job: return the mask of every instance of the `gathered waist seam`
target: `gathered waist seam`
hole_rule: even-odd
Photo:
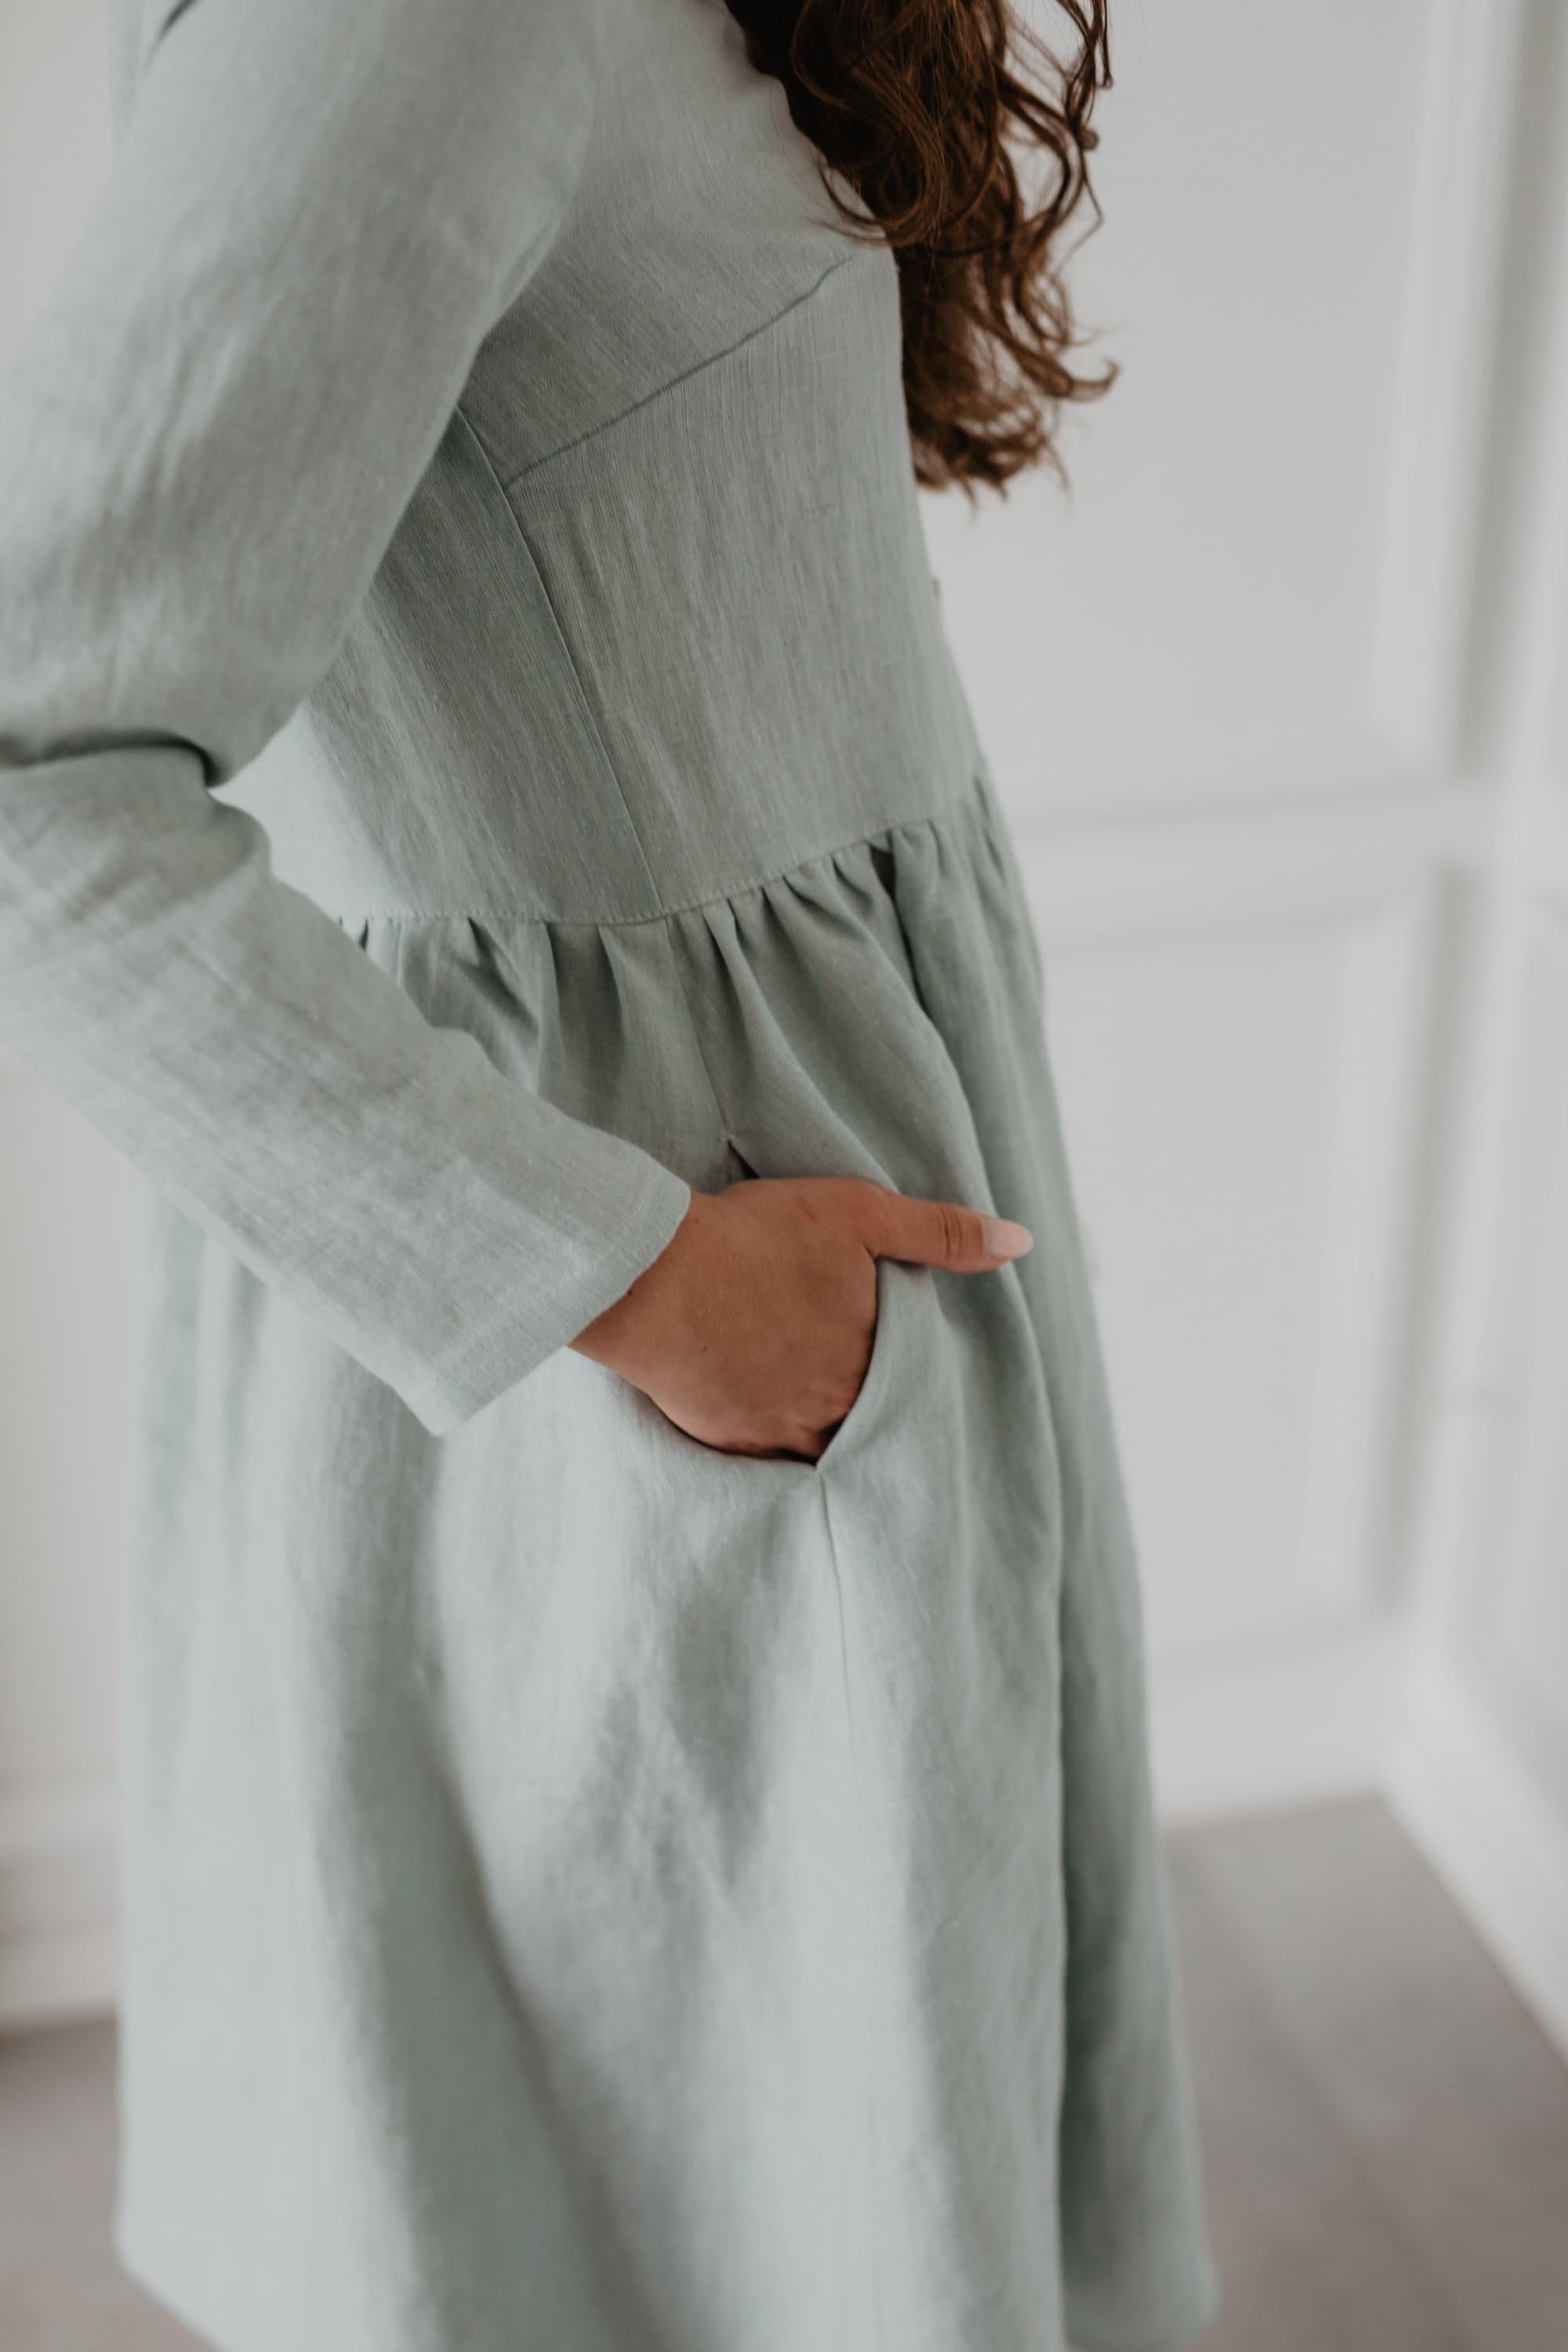
[[[966,793],[956,794],[946,804],[919,815],[879,823],[787,864],[644,913],[626,916],[560,916],[534,909],[482,907],[439,908],[318,903],[340,923],[373,921],[405,922],[470,922],[549,925],[557,929],[624,929],[645,927],[750,894],[867,843],[881,841],[895,834],[931,829],[962,815],[974,804],[973,796],[984,788],[987,774],[983,762],[971,775]]]

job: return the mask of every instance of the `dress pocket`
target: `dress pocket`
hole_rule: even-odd
[[[706,1444],[681,1429],[647,1399],[620,1381],[615,1385],[622,1403],[661,1447],[717,1466],[721,1465],[729,1474],[754,1481],[771,1475],[796,1481],[819,1476],[877,1441],[907,1392],[911,1372],[908,1360],[921,1310],[915,1291],[931,1281],[930,1269],[884,1258],[877,1260],[877,1313],[870,1356],[858,1393],[818,1457],[752,1454]]]
[[[899,1330],[906,1317],[919,1314],[914,1291],[931,1284],[931,1269],[902,1261],[877,1259],[877,1311],[870,1354],[857,1396],[833,1433],[822,1454],[813,1461],[802,1457],[732,1455],[726,1458],[807,1476],[817,1476],[862,1445],[886,1420],[889,1407],[905,1377],[892,1360],[900,1349]],[[753,1180],[762,1172],[742,1153],[734,1137],[727,1132],[724,1139],[729,1181]]]
[[[877,1260],[877,1315],[870,1356],[861,1385],[848,1411],[836,1427],[822,1454],[805,1466],[817,1476],[837,1466],[846,1454],[870,1442],[886,1423],[905,1375],[898,1360],[902,1352],[900,1343],[906,1318],[915,1308],[915,1288],[930,1281],[929,1268],[881,1257]]]

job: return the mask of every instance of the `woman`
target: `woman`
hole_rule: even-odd
[[[1098,5],[1068,10],[1075,56],[1054,97],[1031,94],[998,0],[760,7],[658,0],[127,0],[114,22],[117,168],[95,222],[5,386],[0,438],[0,975],[11,1036],[146,1177],[139,1408],[123,1562],[123,2152],[116,2242],[132,2271],[226,2352],[1168,2352],[1214,2308],[1147,1775],[1136,1573],[1041,1031],[1040,971],[1013,855],[934,608],[914,483],[998,484],[1047,453],[1053,405],[1079,389],[1049,246],[1077,200],[1104,37]],[[1061,184],[1035,213],[1019,200],[1001,133],[1053,149]]]

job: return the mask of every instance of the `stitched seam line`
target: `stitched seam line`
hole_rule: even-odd
[[[858,1750],[850,1664],[844,1577],[826,1481],[818,1465],[805,1465],[815,1479],[834,1583],[840,1643],[842,1684],[856,1815],[855,1838],[858,1848],[864,1853],[866,1799]],[[879,2053],[874,2013],[867,2021],[871,2050],[866,2106],[868,2155],[871,2169],[870,2190],[871,2209],[865,2216],[868,2239],[868,2262],[878,2351],[885,2345],[884,2306],[879,2204],[876,2192],[879,2176],[879,2121],[876,2080]]]
[[[539,557],[480,438],[459,397],[453,411],[474,446],[516,531],[543,596],[577,691],[583,712],[599,756],[623,809],[630,837],[650,894],[657,899],[658,887],[645,844],[629,804],[617,769],[609,753],[597,714],[589,695],[588,685],[570,643]]]
[[[841,840],[812,856],[671,906],[662,906],[649,914],[621,917],[559,917],[530,909],[487,907],[441,909],[400,907],[370,908],[362,905],[334,907],[331,911],[342,919],[371,919],[395,921],[485,921],[534,923],[560,929],[631,929],[660,923],[673,917],[747,896],[868,842],[881,842],[895,835],[931,829],[968,814],[971,804],[960,799],[951,806],[917,818],[902,819]]]
[[[507,494],[534,473],[549,466],[664,398],[683,384],[716,366],[768,332],[813,298],[828,279],[859,256],[848,252],[835,258],[813,284],[761,323],[720,350],[710,354],[637,399],[625,408],[529,463],[497,486]]]

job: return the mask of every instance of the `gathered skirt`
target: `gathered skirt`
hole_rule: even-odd
[[[129,2268],[225,2352],[1178,2352],[1215,2305],[1148,1760],[1137,1565],[1046,1046],[1041,964],[1008,835],[984,772],[957,803],[658,919],[598,924],[331,911],[436,1023],[468,1028],[501,1069],[574,1115],[632,1138],[703,1190],[752,1176],[852,1175],[1023,1220],[1034,1251],[984,1276],[879,1262],[879,1322],[865,1385],[817,1463],[728,1455],[691,1440],[635,1388],[567,1349],[442,1437],[166,1201],[146,1195],[139,1264],[138,1369],[121,1580],[122,2146],[116,2242]]]

